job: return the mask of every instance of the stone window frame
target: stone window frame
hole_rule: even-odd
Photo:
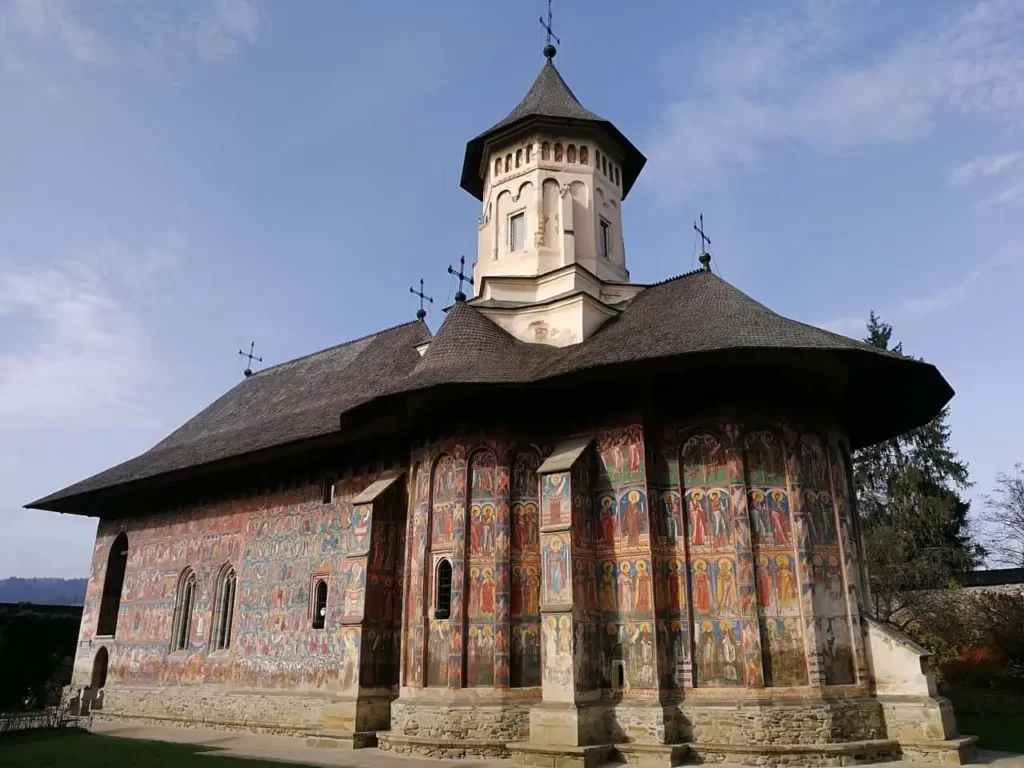
[[[440,557],[437,562],[435,568],[433,618],[440,620],[449,620],[451,615],[451,601],[453,581],[453,566],[450,557]],[[441,573],[444,566],[447,566],[447,581],[443,580]]]
[[[227,655],[231,650],[231,642],[233,638],[234,618],[236,604],[237,572],[233,565],[229,562],[223,565],[219,573],[216,584],[214,604],[211,619],[210,650],[212,654]]]
[[[311,628],[315,630],[325,630],[327,610],[330,598],[330,592],[327,572],[319,572],[311,576],[309,596],[309,615]],[[319,616],[318,613],[318,591],[322,585],[324,592],[323,605],[319,607],[322,612]]]
[[[602,216],[599,216],[599,245],[601,249],[601,254],[604,258],[611,259],[613,252],[613,228],[611,222]]]
[[[333,503],[336,497],[336,491],[337,477],[332,472],[323,477],[321,492],[321,501],[324,505]]]
[[[509,253],[521,253],[527,251],[526,227],[527,223],[526,214],[526,209],[525,207],[508,214],[507,226],[508,236],[507,246]],[[521,218],[522,222],[522,247],[518,249],[515,248],[515,236],[514,221]]]
[[[191,643],[192,623],[197,585],[197,579],[194,569],[187,565],[180,575],[176,592],[175,605],[169,649],[170,654],[188,653]]]

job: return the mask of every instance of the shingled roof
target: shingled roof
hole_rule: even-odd
[[[606,135],[623,152],[622,169],[623,200],[627,196],[646,161],[645,157],[611,122],[583,107],[549,58],[524,98],[506,117],[467,143],[461,181],[461,187],[478,199],[482,199],[484,174],[483,155],[486,143],[525,126],[533,121],[550,122],[589,126]]]
[[[34,508],[59,509],[61,501],[83,494],[280,445],[322,436],[337,430],[339,414],[384,392],[389,382],[406,377],[421,359],[414,347],[430,339],[430,331],[421,321],[413,321],[259,371],[246,379],[143,454],[27,505]]]
[[[850,420],[847,431],[854,446],[871,443],[927,422],[950,400],[953,391],[934,366],[778,315],[711,272],[700,270],[645,288],[614,318],[582,343],[562,348],[517,340],[468,303],[455,303],[422,358],[414,348],[431,338],[425,324],[413,322],[265,370],[246,379],[175,432],[142,455],[27,506],[63,510],[71,497],[284,444],[338,432],[340,415],[355,423],[364,409],[396,407],[413,393],[467,385],[533,385],[590,371],[659,360],[715,365],[716,355],[758,352],[777,358],[801,354],[809,367],[838,365],[845,373],[847,402],[839,404]]]

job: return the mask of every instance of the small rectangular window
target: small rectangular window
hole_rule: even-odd
[[[525,249],[525,212],[521,212],[511,216],[509,222],[509,243],[511,252],[520,251]]]
[[[611,252],[611,226],[606,220],[602,219],[600,221],[600,239],[599,243],[600,255],[607,258],[610,258]]]
[[[322,503],[327,504],[334,502],[334,498],[336,479],[334,476],[328,476],[324,478],[322,492]]]

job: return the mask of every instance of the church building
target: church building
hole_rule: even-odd
[[[667,766],[688,762],[831,765],[904,758],[957,762],[971,757],[973,738],[958,736],[948,701],[937,696],[924,649],[869,617],[869,588],[852,485],[851,451],[925,424],[954,394],[936,367],[780,316],[717,276],[703,253],[700,269],[653,285],[631,283],[625,248],[625,202],[647,159],[613,123],[583,107],[555,67],[550,44],[540,73],[524,98],[505,118],[467,143],[460,184],[482,203],[470,297],[459,293],[435,336],[421,318],[253,373],[150,450],[28,506],[99,519],[71,691],[103,719],[288,733],[312,741],[439,757],[507,757],[528,765],[593,765],[612,760]]]

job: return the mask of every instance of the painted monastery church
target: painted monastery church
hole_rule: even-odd
[[[443,757],[502,756],[530,765],[593,765],[613,759],[664,766],[690,762],[841,764],[905,757],[957,762],[970,756],[974,740],[957,736],[950,705],[936,696],[925,650],[872,620],[851,475],[850,451],[926,423],[954,394],[935,367],[782,317],[722,280],[708,267],[649,286],[631,282],[625,257],[623,205],[646,159],[611,122],[582,107],[553,64],[551,46],[539,75],[518,107],[467,144],[461,186],[482,202],[472,296],[457,295],[436,335],[419,319],[252,374],[146,453],[28,505],[99,519],[70,698],[101,718],[256,730],[305,736],[311,741]]]

